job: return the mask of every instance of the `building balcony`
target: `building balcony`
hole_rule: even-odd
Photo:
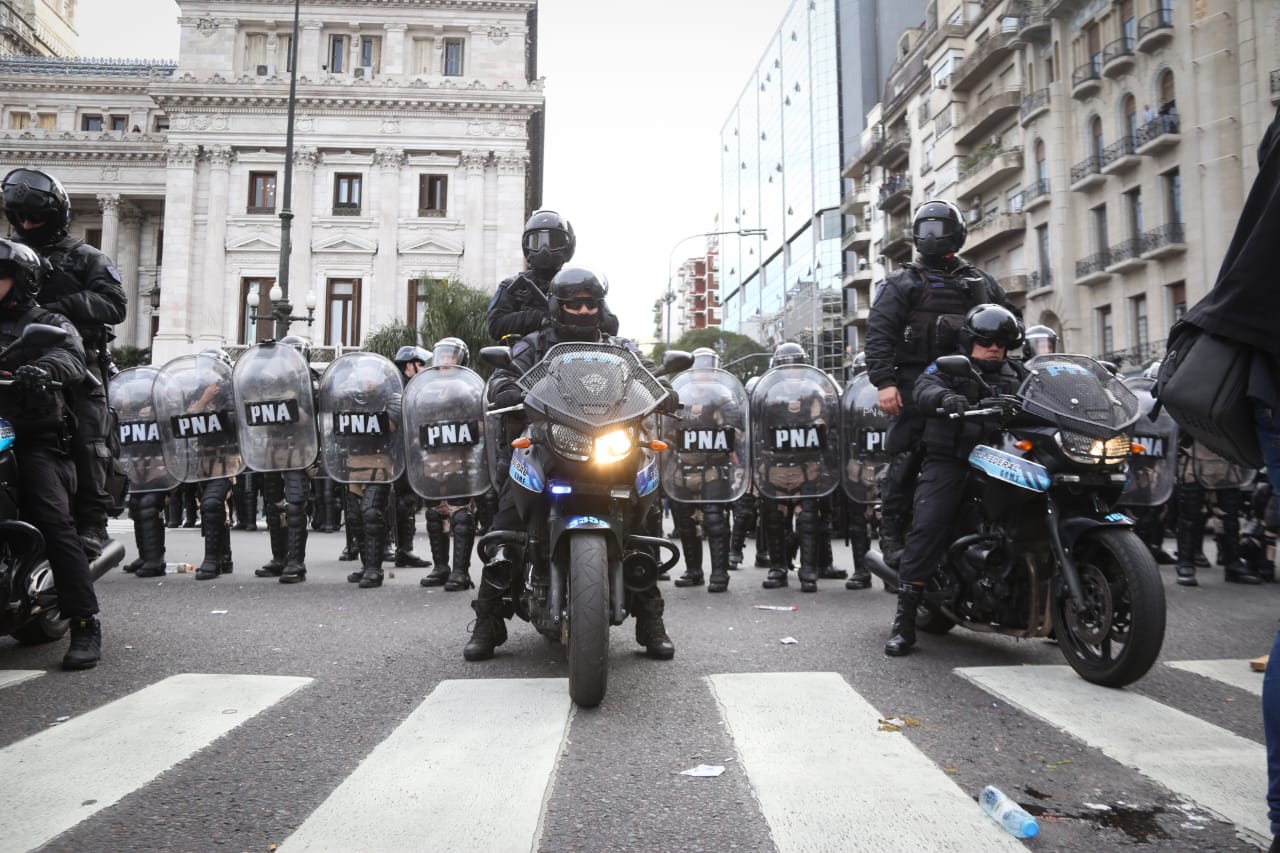
[[[1030,276],[1024,271],[1017,271],[1010,274],[998,277],[999,283],[1007,295],[1014,295],[1023,294],[1027,292],[1029,288]]]
[[[1032,292],[1044,289],[1052,286],[1053,280],[1051,270],[1032,271],[1028,276],[1028,283],[1027,288],[1028,292]]]
[[[1101,61],[1102,55],[1099,51],[1090,60],[1074,69],[1072,73],[1072,97],[1078,100],[1084,100],[1097,94],[1101,88]]]
[[[1019,148],[1001,150],[995,149],[985,152],[969,165],[961,169],[958,175],[955,195],[960,198],[969,198],[976,194],[981,195],[987,188],[1022,172],[1023,166],[1023,150]]]
[[[1029,212],[1049,202],[1050,198],[1050,184],[1048,179],[1042,179],[1034,182],[1021,192],[1021,211]]]
[[[1103,49],[1101,70],[1104,75],[1113,79],[1122,76],[1133,69],[1135,62],[1133,38],[1123,37],[1107,44]]]
[[[1024,213],[1001,212],[984,217],[977,222],[970,224],[965,242],[965,252],[976,254],[980,248],[985,248],[999,240],[1015,234],[1020,236],[1025,233],[1026,217]]]
[[[926,57],[933,55],[937,48],[950,39],[963,39],[967,33],[968,27],[962,24],[945,24],[927,33],[923,53]]]
[[[1158,49],[1173,38],[1173,30],[1172,11],[1168,9],[1159,9],[1140,18],[1137,23],[1137,34],[1135,46],[1138,51],[1150,53]]]
[[[853,215],[861,213],[860,208],[870,202],[871,196],[871,188],[869,183],[863,183],[846,190],[841,202],[841,213]]]
[[[1175,114],[1159,116],[1138,128],[1136,139],[1136,153],[1143,156],[1155,154],[1180,142],[1178,118]]]
[[[953,68],[951,75],[951,88],[958,92],[969,90],[981,79],[982,75],[990,71],[1013,50],[1017,32],[1012,28],[990,36]]]
[[[1018,17],[1018,26],[1017,33],[1019,41],[1026,43],[1037,42],[1048,37],[1052,26],[1051,18],[1045,14],[1043,5],[1024,7]]]
[[[879,193],[878,209],[891,214],[905,206],[909,205],[912,186],[910,175],[896,174],[889,177],[881,186]]]
[[[1069,17],[1082,9],[1090,0],[1048,0],[1044,5],[1044,14],[1049,17]]]
[[[1110,265],[1110,258],[1107,250],[1076,261],[1076,267],[1075,272],[1077,285],[1091,285],[1104,281],[1111,276],[1105,269]]]
[[[1038,116],[1048,111],[1050,106],[1050,89],[1046,87],[1038,90],[1025,97],[1022,101],[1019,108],[1019,122],[1024,127]]]
[[[894,260],[910,260],[914,246],[911,226],[907,225],[891,230],[885,237],[881,247],[881,254]]]
[[[914,56],[901,64],[891,72],[885,91],[885,96],[883,100],[882,115],[886,120],[890,119],[893,115],[920,86],[928,78],[929,70],[922,52],[914,51]]]
[[[852,228],[843,235],[842,242],[842,251],[850,251],[865,256],[871,242],[872,235],[869,223],[863,222],[854,223]]]
[[[973,108],[955,128],[955,145],[972,145],[985,134],[999,127],[1001,123],[1019,110],[1023,99],[1023,94],[1021,88],[1010,88],[989,97]]]
[[[910,148],[910,136],[904,127],[903,129],[887,134],[882,143],[876,164],[888,171],[895,170],[905,163],[909,156]]]
[[[1270,101],[1272,105],[1280,104],[1280,69],[1270,71]]]
[[[1092,155],[1071,168],[1070,175],[1070,190],[1075,191],[1084,191],[1106,182],[1106,175],[1101,172],[1101,159],[1099,155]]]
[[[1141,267],[1146,264],[1146,259],[1142,257],[1143,238],[1138,237],[1126,240],[1111,247],[1108,251],[1108,263],[1105,271],[1112,274],[1121,274]]]
[[[1125,172],[1137,166],[1142,159],[1136,152],[1136,138],[1127,135],[1111,145],[1104,148],[1102,154],[1100,171],[1106,175]]]
[[[873,276],[871,266],[864,262],[860,267],[852,271],[845,278],[844,283],[846,287],[868,287],[872,282]]]
[[[1187,249],[1185,238],[1185,228],[1183,223],[1174,223],[1166,224],[1155,229],[1145,232],[1142,237],[1141,258],[1149,260],[1153,260],[1184,253]]]
[[[851,161],[847,164],[842,172],[842,177],[852,179],[856,177],[859,170],[869,164],[878,155],[883,138],[883,130],[879,128],[874,128],[869,137],[862,145]]]

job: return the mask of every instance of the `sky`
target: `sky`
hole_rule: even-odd
[[[609,305],[621,319],[621,335],[648,341],[653,337],[652,305],[667,289],[669,275],[683,259],[700,253],[706,240],[684,238],[717,229],[720,177],[719,132],[792,0],[658,0],[626,5],[605,0],[543,0],[539,5],[538,74],[545,78],[546,122],[543,204],[569,218],[578,239],[575,260],[606,274],[610,284]],[[80,0],[76,9],[81,56],[177,59],[178,50],[177,4],[172,0]]]

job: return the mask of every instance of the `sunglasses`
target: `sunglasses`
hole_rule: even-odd
[[[1007,345],[1002,341],[991,338],[983,337],[974,337],[973,340],[976,345],[986,348],[998,346],[1003,349],[1008,349]]]
[[[562,303],[564,307],[570,310],[578,311],[588,309],[594,309],[598,308],[598,300],[591,298],[574,298],[565,301]]]

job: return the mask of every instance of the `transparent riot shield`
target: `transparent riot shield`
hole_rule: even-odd
[[[405,389],[403,410],[405,463],[410,485],[417,494],[430,502],[475,497],[484,493],[490,486],[489,462],[486,447],[485,383],[475,372],[465,367],[449,365],[431,367],[413,377]]]
[[[130,491],[138,493],[168,491],[180,484],[165,464],[164,452],[153,399],[153,387],[159,369],[149,364],[123,370],[110,380],[108,387],[109,405],[117,412],[120,449],[119,460],[128,478]]]
[[[404,472],[404,443],[400,434],[401,420],[402,380],[395,365],[383,356],[367,352],[353,352],[339,357],[328,366],[321,378],[318,399],[322,465],[329,478],[341,483],[391,482]]]
[[[164,365],[155,377],[153,398],[166,466],[178,480],[189,483],[234,476],[243,471],[245,464],[238,440],[236,411],[232,380],[232,368],[220,359],[206,354],[178,356]]]
[[[316,459],[318,452],[318,434],[310,368],[300,353],[292,347],[267,341],[247,349],[235,363],[234,378],[240,443],[247,465],[254,470],[264,472],[307,469]]]
[[[1132,441],[1144,448],[1143,452],[1131,455],[1127,463],[1129,477],[1125,489],[1117,502],[1121,506],[1143,507],[1160,506],[1167,502],[1172,495],[1177,479],[1178,434],[1176,422],[1163,408],[1153,422],[1149,415],[1156,402],[1150,393],[1155,381],[1139,377],[1125,380],[1126,384],[1139,400],[1141,414],[1132,429]]]
[[[661,432],[670,449],[661,455],[661,486],[670,499],[685,503],[731,502],[742,496],[750,485],[750,450],[749,401],[744,388],[737,378],[726,371],[714,368],[697,368],[683,371],[671,382],[683,406],[680,419],[662,418]]]
[[[810,365],[790,364],[772,368],[761,377],[751,395],[751,453],[752,483],[762,497],[775,500],[794,500],[825,496],[836,488],[840,480],[839,392],[834,382],[825,374]]]
[[[1196,440],[1191,446],[1191,461],[1193,474],[1197,482],[1206,490],[1222,490],[1244,488],[1252,484],[1257,474],[1256,470],[1241,466],[1227,460]]]
[[[879,391],[865,372],[855,377],[845,390],[841,399],[841,421],[842,485],[847,496],[857,504],[872,504],[880,501],[877,477],[893,456],[886,450],[886,436],[892,419],[879,408],[878,399]]]

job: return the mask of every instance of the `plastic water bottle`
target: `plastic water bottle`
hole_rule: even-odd
[[[1020,838],[1032,838],[1038,835],[1039,827],[1035,819],[999,789],[989,785],[982,790],[979,796],[979,802],[985,812],[1014,836]]]

